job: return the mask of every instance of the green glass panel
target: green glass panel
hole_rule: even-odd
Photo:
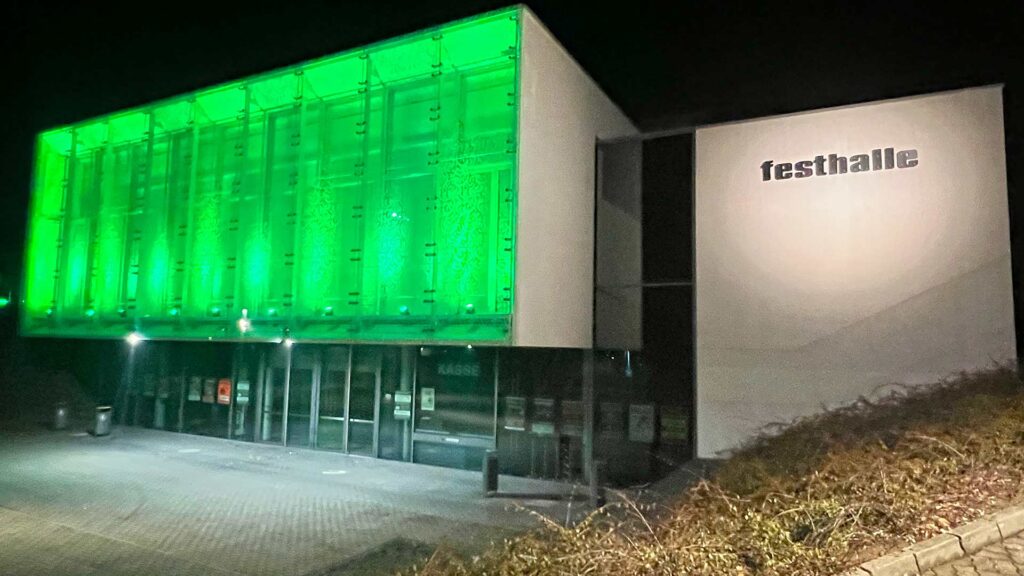
[[[43,133],[37,142],[24,282],[23,332],[30,335],[121,338],[133,331],[157,339],[308,339],[341,341],[508,342],[512,311],[518,64],[518,10],[512,8]]]

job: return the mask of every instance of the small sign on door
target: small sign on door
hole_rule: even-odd
[[[411,415],[412,394],[409,392],[396,391],[394,395],[394,418],[397,420],[407,420]]]
[[[237,390],[236,403],[239,405],[247,405],[249,402],[250,382],[246,380],[242,380],[237,383]]]
[[[435,388],[421,388],[421,409],[425,411],[434,411],[435,407]]]

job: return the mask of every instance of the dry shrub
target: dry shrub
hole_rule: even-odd
[[[605,574],[618,576],[647,574],[712,575],[830,575],[857,563],[966,522],[1024,496],[1024,387],[1015,370],[1001,368],[962,375],[925,388],[901,387],[881,400],[869,401],[801,420],[774,435],[758,438],[725,462],[710,480],[701,481],[670,502],[642,507],[634,496],[618,492],[614,501],[574,526],[564,526],[539,514],[540,528],[495,545],[482,555],[468,559],[446,552],[435,556],[419,574],[492,575]]]

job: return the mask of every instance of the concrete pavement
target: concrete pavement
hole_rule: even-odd
[[[313,451],[130,428],[116,428],[110,437],[93,438],[80,432],[0,431],[0,575],[239,574],[327,575],[388,573],[426,556],[441,541],[465,553],[481,549],[491,541],[531,527],[537,520],[516,505],[560,519],[576,514],[585,501],[567,502],[531,496],[567,491],[563,484],[502,476],[500,491],[517,494],[516,498],[482,498],[480,474]]]

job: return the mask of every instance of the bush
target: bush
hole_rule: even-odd
[[[564,526],[538,515],[541,525],[536,530],[495,545],[484,554],[466,559],[440,548],[426,564],[410,571],[422,575],[670,574],[703,575],[827,575],[969,521],[1022,498],[1024,482],[1024,387],[1015,369],[999,368],[960,376],[926,387],[904,387],[877,402],[863,399],[852,406],[803,419],[775,434],[757,438],[720,466],[712,478],[696,484],[670,502],[654,505],[640,505],[636,496],[619,492],[614,502],[597,511],[575,526]]]

